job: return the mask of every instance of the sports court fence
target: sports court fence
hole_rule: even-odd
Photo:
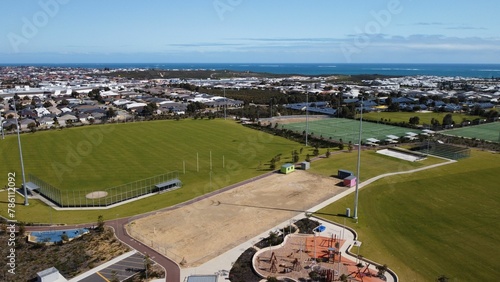
[[[457,160],[470,157],[471,150],[469,148],[448,144],[443,144],[436,142],[427,141],[422,143],[418,146],[413,148],[412,150],[427,154],[433,155],[449,159]]]
[[[148,194],[155,193],[180,187],[182,184],[179,178],[178,172],[174,171],[148,178],[113,187],[102,190],[101,189],[93,190],[64,190],[56,187],[46,182],[32,174],[28,175],[29,181],[37,186],[35,190],[44,197],[60,207],[104,207],[135,198]],[[168,189],[158,188],[158,184],[169,182]],[[92,193],[96,193],[100,190],[105,193],[91,197]]]

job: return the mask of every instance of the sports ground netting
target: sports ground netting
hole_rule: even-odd
[[[105,189],[83,190],[78,190],[60,189],[31,174],[29,176],[29,181],[37,186],[37,192],[60,207],[105,207],[117,203],[152,193],[161,192],[163,188],[167,188],[166,190],[176,187],[180,187],[181,183],[179,180],[177,171],[152,177]],[[90,194],[104,192],[102,197],[88,197]],[[159,187],[157,185],[166,184],[170,187],[165,186]]]
[[[441,157],[449,159],[457,160],[470,157],[470,149],[466,147],[463,147],[450,144],[443,144],[436,142],[427,141],[422,143],[418,146],[412,149],[414,151]]]
[[[353,144],[357,144],[359,139],[359,120],[355,120],[339,118],[329,118],[327,119],[308,121],[308,132],[315,137],[321,137],[328,139],[338,140],[342,139],[342,143],[348,143],[350,140]],[[377,123],[363,121],[362,126],[362,142],[366,142],[366,138],[374,138],[382,141],[388,138],[387,135],[394,135],[400,137],[405,136],[407,132],[411,132],[420,133],[420,130],[415,130]],[[283,124],[282,127],[302,134],[306,129],[306,122]]]
[[[494,122],[492,123],[488,123],[480,125],[464,127],[455,129],[447,130],[439,133],[447,135],[463,137],[480,139],[493,142],[500,142],[500,122]]]

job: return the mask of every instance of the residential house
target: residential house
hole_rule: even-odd
[[[36,108],[35,110],[37,114],[37,117],[41,117],[46,115],[50,115],[52,113],[49,110],[44,107],[38,107],[40,108]]]
[[[37,124],[35,120],[30,118],[27,118],[20,120],[20,129],[22,130],[26,130],[30,129],[31,126],[35,126],[35,128]]]
[[[65,126],[69,123],[74,123],[79,121],[78,117],[71,113],[64,113],[64,114],[58,117],[57,119],[60,125],[61,126]]]
[[[51,127],[55,124],[54,117],[50,116],[43,116],[42,118],[38,119],[39,125],[46,128],[50,128]]]

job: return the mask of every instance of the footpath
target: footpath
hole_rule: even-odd
[[[143,217],[159,211],[155,211],[131,217],[112,220],[106,223],[114,228],[116,236],[124,243],[143,254],[149,254],[153,260],[164,268],[166,272],[166,282],[174,282],[187,281],[187,277],[194,275],[213,275],[220,276],[219,282],[227,279],[232,265],[243,252],[254,245],[261,240],[269,235],[269,232],[282,228],[289,225],[295,221],[302,219],[305,215],[301,212],[292,218],[252,238],[246,242],[209,261],[202,265],[197,267],[181,269],[176,263],[160,254],[148,246],[137,241],[127,233],[125,227],[131,220]],[[346,241],[340,250],[344,256],[355,262],[357,257],[347,252],[357,240],[357,235],[355,231],[344,226],[315,217],[316,220],[326,227],[325,234],[337,234]],[[406,171],[388,173],[377,176],[358,184],[358,188],[360,189],[382,178],[395,175],[413,173],[457,162],[451,159],[446,162]],[[268,173],[263,175],[241,182],[199,197],[198,198],[161,210],[168,210],[175,209],[229,190],[257,179],[264,178],[272,173]],[[310,208],[305,212],[314,215],[315,212],[356,191],[354,186],[337,195]],[[38,231],[75,228],[88,227],[88,224],[82,224],[71,226],[32,226],[26,227],[27,231]],[[388,282],[399,281],[397,275],[389,269],[386,275]],[[370,263],[370,269],[376,271],[375,267],[376,263],[363,258],[364,261]],[[100,269],[95,269],[88,273],[96,272]]]

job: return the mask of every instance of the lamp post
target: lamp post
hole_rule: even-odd
[[[16,102],[14,98],[14,109],[16,118],[17,134],[18,139],[18,143],[20,158],[21,167],[22,175],[22,179],[23,183],[22,184],[23,188],[24,200],[24,205],[27,206],[29,205],[28,200],[26,182],[25,177],[25,173],[23,159],[21,142],[20,135],[20,131],[16,106]]]
[[[223,89],[224,91],[224,118],[226,121],[226,113],[227,105],[226,94],[225,87],[226,89],[225,84]]]
[[[2,120],[1,125],[2,136],[2,140],[4,140],[4,123],[8,122],[6,121],[8,120]]]
[[[305,145],[307,148],[308,144],[308,109],[309,105],[308,100],[308,90],[306,93],[306,134]]]
[[[363,105],[363,96],[361,96],[360,115],[359,137],[358,142],[358,146],[357,167],[357,175],[355,191],[355,198],[354,209],[353,218],[357,220],[358,218],[358,200],[360,176],[360,157],[361,149],[362,129],[362,125]]]

